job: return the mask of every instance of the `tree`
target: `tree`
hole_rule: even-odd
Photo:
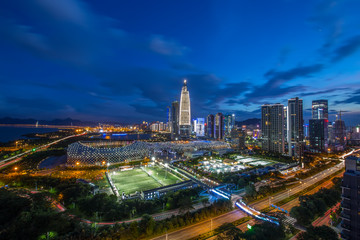
[[[201,201],[202,204],[205,208],[209,203],[210,205],[209,199],[207,198],[203,198]]]
[[[219,232],[221,233],[217,236],[217,240],[235,240],[239,240],[241,239],[240,236],[242,232],[241,230],[231,223],[226,223],[222,225],[215,231]]]
[[[179,211],[180,213],[184,213],[190,211],[190,210],[194,209],[192,205],[192,201],[191,201],[190,197],[183,197],[185,198],[180,199],[179,204]]]
[[[297,221],[299,224],[303,225],[307,226],[306,225],[310,224],[313,217],[313,215],[308,209],[308,208],[301,206],[295,206],[297,207],[293,207],[290,212],[290,216],[294,217]]]
[[[255,188],[254,184],[251,183],[245,187],[245,191],[247,196],[251,197],[255,197],[257,193]]]
[[[338,240],[338,236],[336,232],[331,228],[327,226],[323,225],[324,226],[316,227],[310,226],[309,229],[308,227],[306,232],[304,232],[300,233],[297,238],[299,240]]]
[[[242,237],[246,239],[257,240],[281,240],[285,238],[285,231],[283,225],[277,226],[273,224],[268,222],[263,222],[265,223],[253,225],[251,230],[246,231],[245,233],[241,234],[241,238]]]
[[[147,236],[149,236],[153,234],[156,223],[152,217],[150,215],[146,214],[144,214],[140,222],[139,223],[139,227],[141,232],[146,233]]]

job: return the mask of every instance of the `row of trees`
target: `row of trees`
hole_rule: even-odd
[[[223,232],[217,235],[217,240],[239,240],[243,239],[256,240],[286,240],[286,231],[287,231],[283,225],[277,226],[267,222],[265,222],[260,224],[256,224],[247,231],[243,232],[231,223],[227,223],[219,227],[216,231]]]
[[[106,239],[110,238],[117,239],[138,239],[164,233],[168,231],[198,222],[225,212],[231,209],[231,203],[227,201],[219,201],[210,206],[197,211],[193,213],[188,212],[181,216],[172,216],[171,218],[157,222],[149,215],[145,215],[140,222],[133,222],[130,224],[122,224],[106,227],[96,227],[96,225],[91,226],[80,224],[78,219],[73,219],[65,214],[53,212],[47,199],[43,193],[38,194],[22,196],[25,193],[15,193],[11,191],[2,189],[0,192],[0,208],[1,212],[0,221],[0,226],[2,230],[0,233],[0,239],[38,239],[42,237],[51,236],[51,239]]]
[[[33,189],[36,187],[51,190],[52,196],[67,207],[73,213],[82,217],[97,220],[108,221],[121,220],[136,217],[140,217],[144,214],[152,214],[164,210],[170,210],[179,208],[184,213],[192,208],[192,202],[199,197],[199,193],[201,192],[201,188],[186,189],[175,192],[169,192],[164,196],[150,200],[141,200],[139,199],[127,200],[119,202],[114,195],[108,195],[104,193],[93,195],[92,190],[90,185],[80,183],[76,183],[76,179],[63,179],[46,176],[42,176],[36,177],[24,175],[20,175],[15,177],[7,183],[11,186],[23,187]]]
[[[342,179],[338,178],[333,179],[334,184],[334,188],[328,189],[322,188],[316,193],[312,195],[307,195],[299,197],[300,205],[292,208],[289,214],[293,217],[296,218],[298,223],[302,225],[306,226],[310,225],[313,220],[318,217],[324,214],[326,210],[334,205],[341,200],[341,190],[340,188],[341,180]]]

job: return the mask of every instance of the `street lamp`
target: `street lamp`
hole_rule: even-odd
[[[78,167],[80,163],[78,162],[76,162],[76,164]]]

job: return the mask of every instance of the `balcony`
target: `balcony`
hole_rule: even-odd
[[[351,207],[351,205],[347,203],[346,204],[343,200],[341,203],[341,206],[342,208],[350,211]]]
[[[350,221],[351,220],[351,216],[342,212],[340,216],[342,218]]]
[[[350,196],[346,195],[342,195],[340,196],[344,199],[351,200]]]
[[[344,189],[351,190],[350,186],[346,186],[342,185],[341,187]]]
[[[349,231],[351,230],[351,226],[348,224],[343,220],[341,223],[341,227],[344,229],[342,230]]]

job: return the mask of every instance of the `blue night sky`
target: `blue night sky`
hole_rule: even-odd
[[[253,117],[260,117],[260,105],[266,103],[287,103],[287,99],[298,96],[304,100],[305,119],[309,118],[312,99],[329,99],[331,121],[335,119],[334,111],[345,110],[343,118],[348,124],[360,123],[360,0],[322,1],[293,0],[193,1],[161,1],[157,0],[131,1],[32,0],[26,1],[2,0],[0,4],[0,117],[6,116],[24,118],[48,119],[69,117],[84,120],[128,122],[166,120],[166,106],[179,99],[183,78],[188,79],[193,117],[204,117],[211,112],[236,113],[238,121]]]

